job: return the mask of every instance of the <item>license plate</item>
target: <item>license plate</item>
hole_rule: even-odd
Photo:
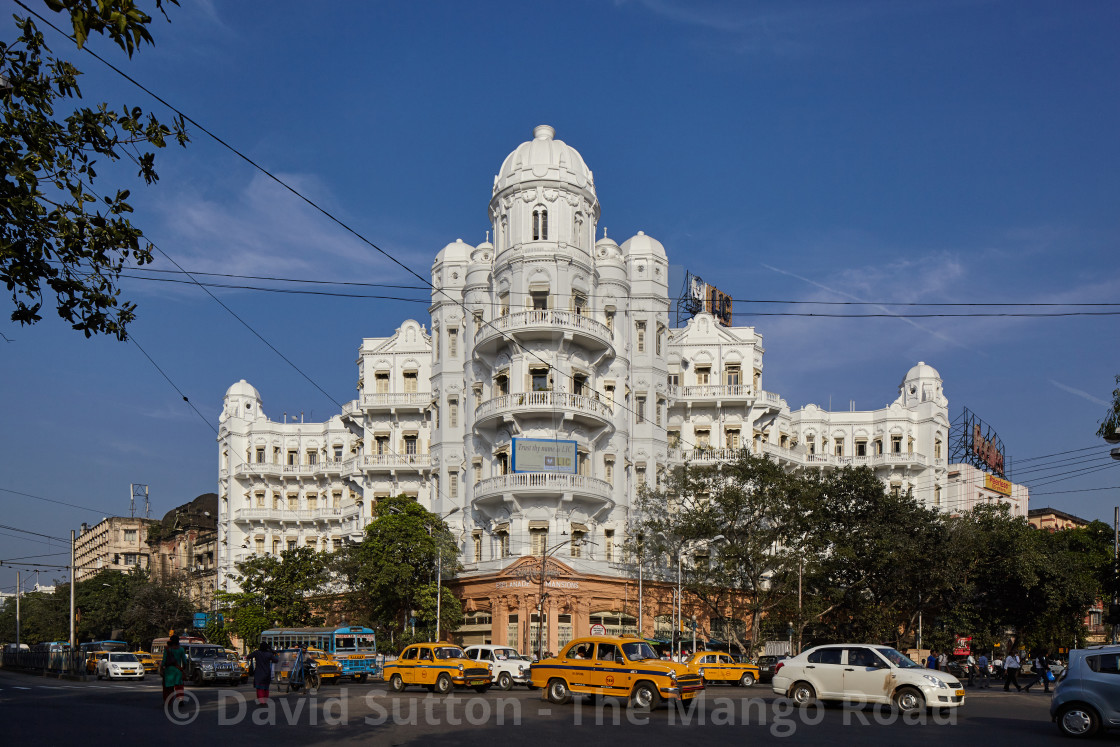
[[[693,698],[695,693],[691,692],[683,692],[681,695],[682,700],[688,700]]]
[[[350,655],[348,658],[352,660],[360,660],[365,658],[364,656],[360,655]]]
[[[477,686],[489,684],[486,680],[473,680],[468,682],[468,686]]]
[[[965,693],[964,689],[957,689],[959,690],[955,690],[955,695],[960,697],[964,697]]]

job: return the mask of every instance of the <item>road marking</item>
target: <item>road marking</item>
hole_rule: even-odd
[[[14,689],[24,690],[28,690],[32,689],[30,687],[14,686],[13,685]]]
[[[538,708],[538,716],[551,716],[551,709],[543,708]]]

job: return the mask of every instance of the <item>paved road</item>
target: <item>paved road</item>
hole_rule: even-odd
[[[467,690],[450,697],[436,697],[418,689],[394,697],[381,683],[324,686],[317,694],[273,695],[268,708],[258,708],[249,686],[190,688],[183,710],[165,714],[157,681],[151,677],[142,682],[70,682],[0,671],[0,716],[6,743],[34,745],[116,740],[125,745],[156,739],[162,744],[262,744],[374,743],[380,745],[466,745],[534,747],[555,744],[587,746],[642,742],[646,745],[743,745],[750,742],[842,746],[953,744],[1023,747],[1068,744],[1048,718],[1048,695],[970,690],[965,706],[949,717],[927,713],[921,723],[909,723],[873,709],[813,708],[801,712],[760,684],[752,688],[712,687],[687,711],[663,709],[650,714],[632,713],[613,700],[556,706],[541,700],[540,693],[519,688],[507,693],[493,690],[481,696]],[[1120,744],[1120,733],[1112,733],[1094,744]]]

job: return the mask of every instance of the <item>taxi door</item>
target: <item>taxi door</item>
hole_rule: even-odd
[[[416,672],[417,678],[415,681],[419,684],[428,685],[434,684],[437,676],[436,663],[432,649],[428,647],[420,647]]]
[[[407,684],[419,684],[417,665],[418,647],[412,646],[405,649],[394,664],[404,683]]]
[[[633,676],[630,672],[631,664],[624,657],[619,647],[612,643],[598,643],[589,684],[593,687],[594,691],[605,695],[626,696],[630,693]]]

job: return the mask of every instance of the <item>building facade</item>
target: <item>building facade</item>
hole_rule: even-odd
[[[379,497],[405,493],[443,517],[458,539],[464,571],[455,583],[469,616],[463,635],[467,640],[530,645],[542,606],[550,651],[597,622],[611,629],[637,630],[637,589],[620,557],[633,497],[641,484],[657,486],[666,470],[682,463],[711,464],[732,459],[742,449],[771,456],[788,465],[823,469],[866,464],[889,486],[932,506],[942,506],[948,484],[948,405],[937,370],[921,362],[904,374],[896,399],[878,411],[829,412],[811,404],[793,412],[779,395],[764,388],[762,335],[752,327],[726,327],[709,313],[698,313],[681,328],[670,327],[669,261],[663,244],[640,231],[620,244],[598,232],[600,214],[593,174],[577,151],[556,138],[553,128],[542,125],[507,157],[495,177],[488,209],[493,239],[474,246],[458,240],[438,251],[430,271],[433,288],[427,324],[407,319],[391,337],[363,339],[358,360],[358,397],[325,423],[276,422],[266,417],[258,390],[242,380],[226,393],[219,434],[219,588],[234,588],[236,563],[254,554],[301,546],[329,549],[359,538]],[[642,628],[653,633],[667,612],[646,608]]]
[[[80,582],[106,569],[127,572],[137,569],[146,570],[150,564],[150,550],[146,543],[147,527],[156,522],[138,517],[108,517],[91,527],[83,523],[75,539],[75,579]]]
[[[149,527],[146,540],[151,552],[151,573],[165,582],[176,580],[185,583],[188,596],[199,612],[209,610],[213,603],[217,572],[217,543],[218,497],[216,493],[205,493],[188,503],[171,510],[158,522]]]

